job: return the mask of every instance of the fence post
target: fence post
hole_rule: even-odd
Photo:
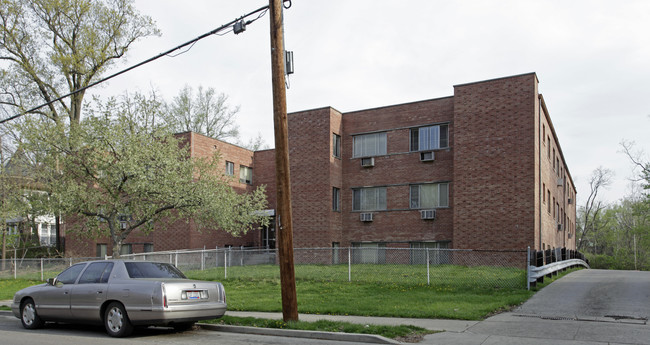
[[[240,246],[240,266],[244,266],[244,247],[242,246]]]
[[[527,252],[526,271],[527,271],[526,278],[526,282],[527,290],[530,290],[530,276],[531,272],[530,267],[530,254],[531,254],[530,250],[530,246],[528,246],[527,248]]]
[[[427,285],[430,285],[430,270],[429,263],[430,265],[429,254],[429,248],[426,248],[426,260],[427,278]]]
[[[201,252],[201,271],[205,270],[204,269],[204,259],[205,247]]]
[[[225,250],[224,251],[224,279],[227,279],[227,252],[229,251]]]
[[[40,261],[41,278],[41,281],[45,280],[44,279],[44,269],[43,260],[45,259],[41,258]]]
[[[351,247],[348,247],[348,282],[351,282]]]
[[[17,279],[17,268],[18,270],[17,261],[17,251],[18,250],[14,249],[14,279]]]
[[[178,252],[177,250],[174,254],[174,264],[177,268],[178,266]]]

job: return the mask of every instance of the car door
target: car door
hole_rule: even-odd
[[[70,293],[80,274],[86,265],[85,263],[73,265],[62,272],[57,276],[55,285],[46,285],[41,292],[34,299],[38,313],[43,319],[52,320],[66,320],[71,318],[70,307]]]
[[[81,275],[77,283],[73,287],[70,294],[71,314],[75,320],[88,320],[97,321],[101,320],[100,307],[107,297],[107,290],[109,278],[114,265],[114,262],[95,262],[88,265]]]

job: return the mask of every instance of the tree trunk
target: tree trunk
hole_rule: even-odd
[[[108,224],[110,230],[111,238],[113,243],[112,252],[112,259],[118,259],[120,258],[121,248],[123,240],[121,236],[117,233],[116,228],[119,224],[119,222],[117,222],[117,226],[115,221],[109,219]],[[113,219],[117,219],[117,217],[112,217]]]

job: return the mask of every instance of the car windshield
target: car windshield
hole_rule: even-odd
[[[186,279],[183,273],[171,264],[146,262],[125,262],[125,265],[130,278],[179,278]]]

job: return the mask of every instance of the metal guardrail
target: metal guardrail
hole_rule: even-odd
[[[535,284],[537,282],[543,282],[543,278],[546,276],[551,276],[568,268],[579,266],[590,268],[589,264],[585,261],[577,258],[561,260],[562,261],[555,261],[542,266],[537,266],[531,265],[531,257],[530,246],[528,249],[527,278],[527,289],[530,290],[531,284]]]

